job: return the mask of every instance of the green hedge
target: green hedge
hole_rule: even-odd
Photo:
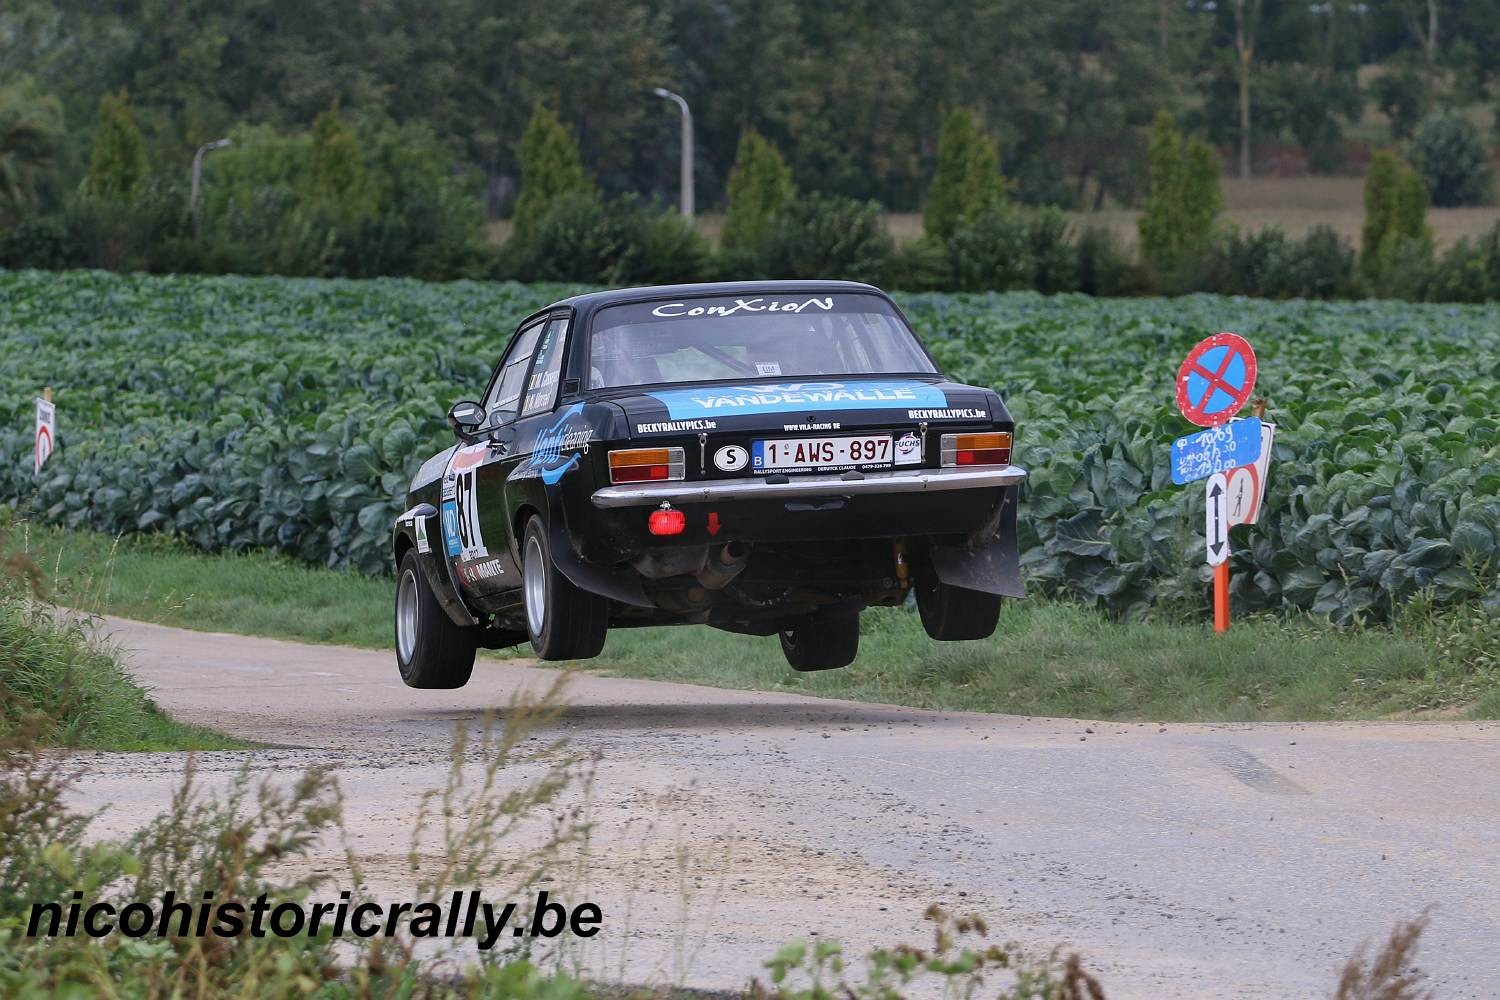
[[[1261,382],[1280,428],[1266,520],[1234,534],[1234,589],[1242,607],[1296,606],[1339,617],[1380,617],[1424,587],[1442,601],[1500,598],[1494,577],[1500,562],[1500,308],[1258,301],[1198,295],[1172,300],[1113,300],[1016,294],[899,296],[920,333],[949,372],[1000,390],[1019,420],[1018,461],[1033,472],[1023,511],[1024,563],[1034,587],[1072,595],[1124,616],[1203,606],[1202,487],[1173,487],[1167,470],[1170,440],[1190,430],[1171,404],[1174,369],[1188,348],[1205,334],[1228,328],[1250,337],[1261,357]],[[207,549],[269,547],[332,566],[385,570],[389,524],[418,461],[451,441],[441,416],[450,402],[477,392],[516,321],[569,288],[504,284],[121,276],[103,273],[0,272],[0,500],[33,509],[48,521],[114,532],[173,530]],[[39,480],[31,476],[32,396],[46,383],[57,393],[60,449]]]

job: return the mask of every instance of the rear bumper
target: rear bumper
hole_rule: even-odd
[[[1027,472],[1013,465],[981,469],[917,469],[795,477],[774,484],[762,478],[691,482],[666,482],[608,486],[595,491],[590,498],[594,506],[603,509],[656,506],[662,503],[684,504],[803,498],[840,498],[1019,486],[1026,478]]]

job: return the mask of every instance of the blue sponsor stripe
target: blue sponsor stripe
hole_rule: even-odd
[[[947,408],[947,396],[939,389],[926,383],[913,381],[814,382],[809,381],[660,391],[647,394],[665,405],[672,420],[711,417],[814,411],[925,408]]]

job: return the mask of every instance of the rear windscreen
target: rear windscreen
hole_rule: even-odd
[[[935,368],[899,315],[886,300],[876,295],[858,294],[727,296],[666,300],[606,307],[595,315],[590,338],[588,387],[592,389],[730,379],[771,379],[789,377],[935,373]]]

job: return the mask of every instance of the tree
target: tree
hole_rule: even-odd
[[[519,151],[521,186],[513,214],[513,237],[523,240],[530,235],[536,223],[554,200],[569,194],[597,195],[597,189],[584,172],[576,140],[554,111],[538,102],[520,143]]]
[[[30,83],[20,83],[0,89],[0,205],[8,204],[9,211],[0,211],[0,215],[19,215],[34,206],[42,178],[56,167],[56,156],[64,137],[62,107],[55,96],[39,94]]]
[[[1417,128],[1410,145],[1411,158],[1422,177],[1433,205],[1440,207],[1470,206],[1485,203],[1490,193],[1491,172],[1486,149],[1478,128],[1461,114],[1450,111],[1427,116]]]
[[[758,245],[768,232],[777,213],[795,197],[796,189],[789,169],[777,148],[753,129],[747,129],[741,136],[734,165],[729,175],[727,190],[728,205],[720,243],[727,250],[747,250]]]
[[[1370,87],[1377,108],[1389,118],[1392,137],[1405,140],[1412,135],[1426,112],[1430,99],[1426,77],[1408,60],[1393,60]]]
[[[938,142],[936,171],[924,208],[924,229],[929,236],[944,240],[966,223],[1005,201],[1007,191],[1006,182],[1000,171],[997,150],[981,132],[975,115],[967,109],[955,108],[945,117]]]
[[[94,137],[85,183],[86,189],[92,196],[108,201],[130,201],[148,174],[148,166],[144,144],[130,108],[126,91],[105,95],[99,102],[98,122]]]
[[[1153,126],[1148,156],[1150,189],[1139,224],[1140,240],[1143,257],[1159,276],[1173,282],[1189,261],[1206,250],[1212,238],[1215,221],[1223,206],[1219,155],[1204,139],[1183,136],[1170,112],[1160,112]]]
[[[1238,66],[1239,148],[1239,176],[1243,179],[1251,177],[1251,105],[1250,82],[1255,53],[1256,35],[1260,19],[1262,0],[1233,0],[1235,31],[1234,37]]]
[[[376,208],[376,193],[361,153],[359,142],[334,107],[320,114],[313,124],[310,166],[304,184],[303,197],[320,214],[338,222],[347,223],[372,214]]]
[[[1378,282],[1391,259],[1398,253],[1425,250],[1427,257],[1431,256],[1432,236],[1425,218],[1427,203],[1426,189],[1418,172],[1389,151],[1382,151],[1376,155],[1366,176],[1364,187],[1365,218],[1363,223],[1360,268],[1366,278],[1373,283]]]

